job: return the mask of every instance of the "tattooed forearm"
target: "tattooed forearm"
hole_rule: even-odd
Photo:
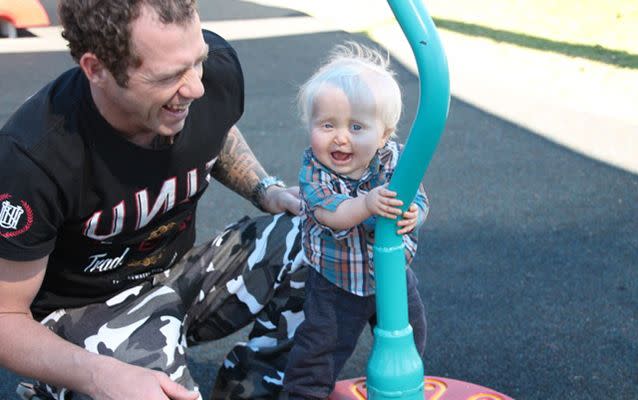
[[[257,199],[253,199],[254,195],[254,189],[260,180],[266,176],[266,172],[256,158],[237,127],[233,126],[230,130],[224,145],[212,170],[212,176],[227,187],[254,203]]]

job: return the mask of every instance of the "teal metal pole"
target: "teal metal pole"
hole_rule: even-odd
[[[396,220],[378,218],[375,230],[374,258],[375,262],[377,321],[374,331],[374,342],[367,368],[367,397],[374,400],[395,399],[422,400],[424,396],[424,371],[423,364],[414,344],[412,328],[409,324],[408,313],[404,247],[401,236],[397,234]],[[389,186],[404,203],[403,209],[407,210],[415,196],[419,185],[430,162],[445,126],[450,103],[449,76],[446,57],[433,22],[421,0],[387,0],[411,47],[416,60],[420,82],[420,95],[418,108],[409,137]]]

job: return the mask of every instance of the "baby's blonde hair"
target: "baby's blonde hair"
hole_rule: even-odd
[[[384,57],[379,51],[352,41],[348,41],[333,48],[327,61],[301,86],[297,98],[297,102],[300,118],[305,124],[309,125],[313,116],[313,108],[316,97],[324,85],[328,84],[342,90],[352,105],[365,101],[369,102],[371,93],[369,85],[362,79],[362,74],[369,72],[380,79],[385,81],[383,96],[376,100],[377,113],[387,129],[395,129],[400,118],[402,109],[401,90],[394,76],[394,72],[389,68],[389,56]],[[392,136],[396,136],[393,131]]]

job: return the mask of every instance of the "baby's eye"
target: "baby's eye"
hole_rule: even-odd
[[[323,123],[322,127],[325,129],[332,129],[333,127],[334,126],[330,123]]]
[[[357,124],[353,124],[352,126],[352,130],[354,131],[358,131],[364,128],[361,125]]]

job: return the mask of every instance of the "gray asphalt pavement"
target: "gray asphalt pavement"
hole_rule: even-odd
[[[425,365],[427,375],[448,377],[485,386],[519,399],[638,399],[638,176],[569,151],[525,129],[453,98],[447,127],[423,181],[431,199],[431,214],[423,229],[415,268],[426,305],[429,325]],[[239,125],[263,164],[291,184],[295,181],[301,153],[308,141],[295,114],[294,98],[298,85],[306,78],[333,45],[349,38],[372,44],[368,38],[343,32],[323,33],[232,41],[243,63],[246,80],[246,112]],[[65,52],[0,54],[0,125],[27,96],[74,63]],[[198,225],[200,241],[245,214],[255,214],[248,203],[215,183],[201,203]],[[258,6],[233,0],[200,1],[203,21],[296,16],[296,11]],[[192,372],[208,396],[217,367],[234,341],[243,339],[245,331],[224,340],[190,349]],[[418,78],[398,63],[394,63],[406,102],[400,132],[404,136],[408,133],[418,100]],[[342,373],[342,378],[363,376],[372,338],[365,332],[357,351]],[[0,368],[0,399],[13,399],[19,377]]]

